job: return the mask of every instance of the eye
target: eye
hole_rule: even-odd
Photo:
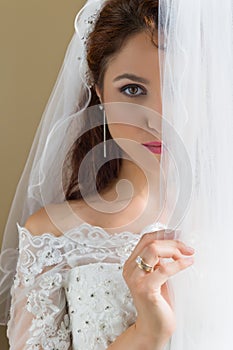
[[[134,84],[130,84],[130,85],[125,86],[120,89],[121,92],[130,97],[136,97],[142,95],[146,95],[146,90],[138,85]]]

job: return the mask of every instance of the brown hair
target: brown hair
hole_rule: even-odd
[[[105,72],[110,59],[119,52],[123,45],[131,36],[144,31],[148,31],[151,35],[152,42],[158,45],[153,41],[158,25],[158,1],[152,0],[107,0],[97,19],[94,29],[87,39],[87,63],[95,85],[97,85],[103,94],[103,81]],[[85,121],[86,132],[80,137],[76,141],[68,154],[65,164],[69,168],[70,176],[68,176],[68,172],[64,174],[65,191],[67,200],[79,199],[92,193],[96,188],[99,193],[109,185],[112,181],[118,177],[121,166],[121,150],[117,144],[112,140],[111,144],[107,149],[111,155],[111,159],[102,166],[96,175],[95,160],[103,156],[103,147],[92,148],[103,142],[103,129],[102,125],[91,128],[91,117],[87,110]],[[93,152],[92,157],[93,163],[89,162],[86,167],[84,178],[77,179],[81,163],[89,151]],[[91,89],[91,100],[88,107],[100,104],[94,85]],[[106,140],[113,139],[106,124]],[[79,191],[82,187],[82,193]],[[99,118],[102,117],[100,112]]]

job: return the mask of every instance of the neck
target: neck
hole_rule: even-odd
[[[129,182],[131,185],[131,198],[137,197],[147,198],[149,190],[150,195],[158,197],[159,193],[158,189],[159,183],[160,174],[159,159],[158,160],[158,166],[153,171],[149,171],[136,164],[132,159],[132,161],[122,158],[122,165],[117,181],[118,182],[121,180],[125,180],[122,185],[121,192],[125,194],[125,196],[129,195],[129,191],[130,187]]]

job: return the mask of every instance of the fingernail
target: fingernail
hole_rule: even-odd
[[[186,250],[191,253],[194,253],[195,251],[196,250],[191,247],[187,246],[186,245]]]

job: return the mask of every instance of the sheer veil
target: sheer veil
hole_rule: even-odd
[[[73,117],[88,106],[91,96],[90,83],[85,56],[85,39],[94,24],[93,18],[95,18],[105,0],[89,0],[77,15],[74,22],[74,26],[75,32],[68,46],[66,54],[56,82],[40,122],[23,172],[19,181],[11,206],[3,236],[3,240],[0,258],[0,324],[4,325],[7,321],[10,304],[10,298],[9,291],[13,282],[18,254],[18,235],[16,223],[23,225],[28,217],[42,207],[50,203],[59,203],[64,201],[64,192],[61,188],[59,173],[61,165],[60,160],[64,160],[67,149],[71,144],[69,137],[67,137],[67,130],[72,127]],[[76,135],[81,134],[82,126],[81,119],[75,126]],[[55,160],[54,154],[60,154]]]
[[[177,328],[169,344],[170,350],[185,350],[228,349],[232,342],[231,333],[233,326],[233,282],[229,269],[231,265],[233,215],[233,159],[231,155],[233,147],[233,67],[233,4],[231,0],[226,0],[220,4],[218,0],[159,0],[159,37],[166,49],[160,51],[161,82],[163,107],[162,138],[166,148],[161,160],[161,172],[166,174],[166,183],[161,183],[161,193],[166,193],[163,221],[168,227],[181,229],[180,239],[196,249],[195,262],[193,266],[169,280],[169,286],[173,296],[177,322]],[[70,141],[65,141],[74,136],[66,131],[72,130],[73,117],[88,106],[91,95],[90,84],[91,78],[88,73],[85,57],[85,38],[92,27],[104,1],[89,0],[75,19],[75,33],[68,47],[64,62],[37,131],[25,168],[18,185],[4,232],[4,238],[0,260],[0,324],[6,324],[10,302],[9,291],[11,286],[18,254],[17,222],[22,226],[26,219],[39,208],[50,203],[61,203],[64,199],[64,194],[60,185],[59,169],[61,165],[54,154],[58,154],[62,160]],[[75,129],[76,135],[82,128],[82,120],[76,119]]]
[[[186,271],[175,276],[170,281],[170,286],[173,290],[177,320],[177,329],[170,342],[170,349],[202,350],[211,349],[229,349],[232,345],[233,311],[233,280],[231,271],[233,242],[233,181],[233,159],[232,155],[233,145],[233,64],[233,2],[229,0],[220,3],[216,0],[169,0],[160,1],[160,20],[164,23],[163,33],[166,43],[166,57],[161,54],[161,72],[163,83],[163,116],[167,122],[163,126],[163,138],[172,156],[163,157],[162,169],[166,163],[167,173],[166,193],[169,209],[167,219],[171,227],[179,226],[181,232],[180,239],[196,249],[194,265]],[[193,173],[187,173],[187,161],[178,161],[184,146],[187,151]],[[167,121],[171,125],[182,140],[183,147],[170,134]],[[176,167],[173,166],[172,158],[176,160]],[[185,193],[191,197],[188,203]],[[179,192],[183,192],[183,196],[178,196]]]

